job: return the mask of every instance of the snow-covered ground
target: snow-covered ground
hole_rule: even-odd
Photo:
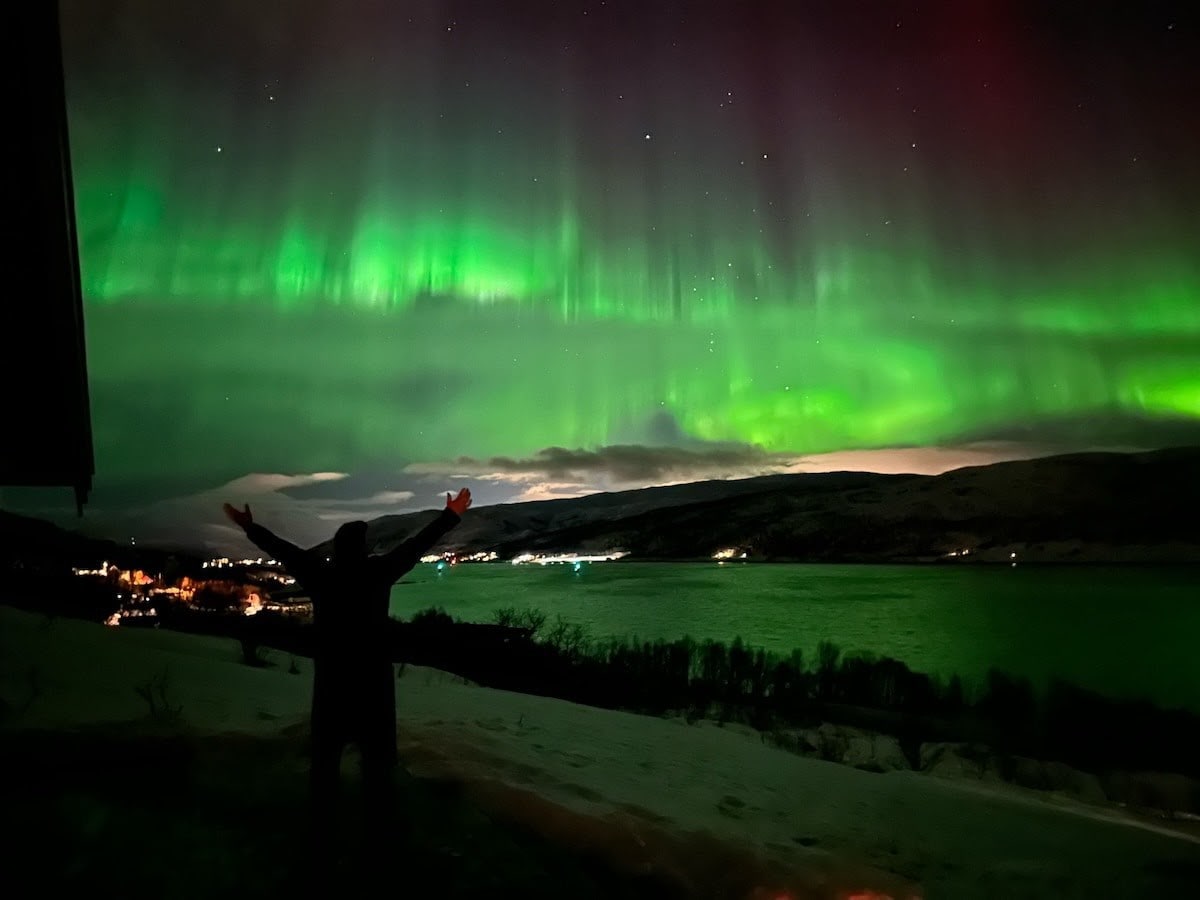
[[[1001,785],[954,781],[906,771],[877,774],[795,755],[766,743],[750,729],[639,716],[475,686],[436,670],[407,667],[399,684],[400,752],[410,772],[451,777],[467,784],[480,804],[574,843],[597,843],[624,864],[664,867],[684,876],[696,853],[729,847],[759,861],[765,897],[1186,897],[1200,882],[1200,836],[1110,809]],[[164,684],[167,704],[181,708],[180,725],[196,732],[275,733],[304,721],[311,681],[309,660],[298,660],[300,674],[288,674],[288,655],[274,652],[272,668],[244,666],[236,641],[162,631],[113,628],[0,608],[0,705],[6,727],[66,729],[86,725],[144,720],[149,707],[136,688]]]

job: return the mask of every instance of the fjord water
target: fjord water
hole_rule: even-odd
[[[946,676],[958,672],[968,685],[978,684],[991,666],[1029,678],[1040,687],[1056,676],[1114,697],[1144,697],[1166,706],[1185,706],[1200,711],[1200,569],[1193,567],[1106,567],[799,565],[622,562],[569,565],[466,564],[442,568],[423,563],[392,590],[391,615],[404,618],[433,605],[462,620],[490,622],[496,609],[533,607],[585,626],[593,637],[677,638],[683,635],[729,641],[738,635],[751,645],[784,652],[799,647],[810,661],[819,640],[831,640],[843,649],[899,658],[915,670]]]

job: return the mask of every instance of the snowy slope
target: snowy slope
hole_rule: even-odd
[[[760,860],[781,886],[761,896],[962,897],[1158,897],[1200,881],[1200,838],[1107,810],[1001,786],[962,783],[906,772],[876,774],[794,755],[767,744],[747,729],[652,718],[474,686],[435,670],[408,667],[399,684],[400,750],[410,772],[451,777],[466,782],[484,807],[578,842],[598,841],[629,864],[668,866],[685,873],[697,854],[732,846]],[[194,731],[269,733],[303,722],[311,682],[309,660],[298,660],[301,675],[288,674],[288,657],[275,654],[276,667],[257,670],[240,663],[235,641],[160,631],[113,629],[72,620],[55,621],[0,606],[0,691],[7,727],[69,727],[145,719],[148,707],[133,689],[166,676],[168,703],[181,707],[181,725]]]

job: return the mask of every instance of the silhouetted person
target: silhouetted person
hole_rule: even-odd
[[[342,753],[347,743],[356,743],[361,753],[363,788],[369,840],[387,841],[391,817],[393,773],[396,762],[395,680],[389,643],[389,603],[391,587],[448,531],[455,526],[471,503],[470,491],[464,488],[452,500],[449,493],[444,511],[417,534],[383,555],[368,555],[365,521],[348,522],[336,530],[330,555],[299,548],[254,522],[248,504],[242,511],[225,503],[224,512],[264,552],[280,562],[312,598],[315,639],[313,691],[311,713],[311,758],[310,781],[317,866],[330,866],[334,857],[334,824]]]

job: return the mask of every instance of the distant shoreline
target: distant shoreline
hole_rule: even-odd
[[[674,558],[670,557],[624,557],[599,563],[587,562],[587,566],[598,565],[677,564],[697,565],[703,564],[733,567],[741,565],[869,566],[944,567],[979,568],[1063,567],[1070,568],[1163,568],[1200,569],[1200,559],[1164,561],[1144,560],[1115,560],[1109,561],[1087,560],[1018,560],[1017,564],[1001,560],[972,560],[967,562],[951,559],[889,559],[885,560],[851,559],[842,560],[793,558],[718,560],[701,557]],[[476,567],[515,566],[510,560],[496,560],[487,562],[461,562],[453,565]],[[570,562],[545,563],[530,562],[518,564],[522,567],[570,566]],[[422,563],[424,567],[436,563]]]

